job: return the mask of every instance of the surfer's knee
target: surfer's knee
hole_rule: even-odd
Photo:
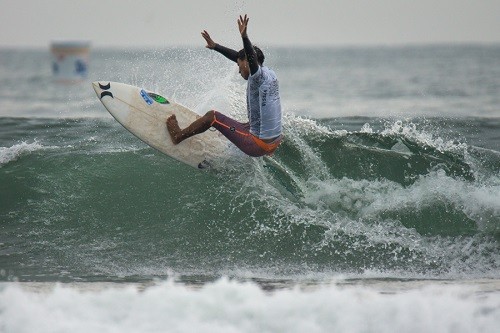
[[[209,111],[205,114],[205,116],[206,118],[211,120],[215,119],[215,110],[211,110]]]
[[[210,125],[211,127],[215,121],[216,117],[215,114],[215,110],[210,110],[205,114],[203,118],[205,119],[205,123]]]

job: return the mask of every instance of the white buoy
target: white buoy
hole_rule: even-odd
[[[87,78],[88,70],[90,47],[90,42],[86,41],[60,41],[51,43],[51,51],[53,59],[52,62],[52,69],[54,76],[57,81],[68,82],[80,81]]]

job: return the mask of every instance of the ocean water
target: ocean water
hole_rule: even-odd
[[[111,118],[95,95],[90,83],[96,80],[117,81],[137,85],[159,93],[202,114],[213,108],[244,121],[245,87],[236,66],[214,52],[204,49],[126,50],[92,50],[87,81],[65,85],[52,79],[49,50],[0,50],[0,332],[300,332],[495,332],[500,325],[500,45],[436,45],[424,46],[349,48],[264,48],[266,63],[278,73],[284,113],[284,142],[271,158],[249,159],[228,144],[226,158],[209,172],[184,166],[142,143]]]

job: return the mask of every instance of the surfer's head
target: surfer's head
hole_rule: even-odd
[[[245,51],[246,50],[242,49],[238,52],[237,62],[239,67],[239,72],[244,79],[247,80],[250,74],[250,70],[248,64],[248,62]],[[261,49],[256,46],[253,46],[257,56],[257,60],[260,66],[261,65],[263,64],[265,58],[263,53]]]
[[[264,61],[265,57],[262,51],[259,47],[255,46],[253,46],[257,56],[257,60],[260,66],[261,65],[262,65]],[[246,60],[246,54],[244,49],[241,49],[238,53],[238,59],[242,60]]]

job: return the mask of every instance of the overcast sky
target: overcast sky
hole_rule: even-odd
[[[227,44],[239,43],[236,17],[241,13],[247,13],[250,18],[248,31],[251,40],[262,45],[306,46],[313,45],[384,45],[416,43],[467,42],[500,43],[500,0],[323,0],[307,0],[303,1],[285,0],[141,0],[0,0],[0,47],[45,47],[53,40],[90,40],[94,47],[156,47],[179,46],[205,46],[199,32],[204,29],[208,30],[215,41]]]

